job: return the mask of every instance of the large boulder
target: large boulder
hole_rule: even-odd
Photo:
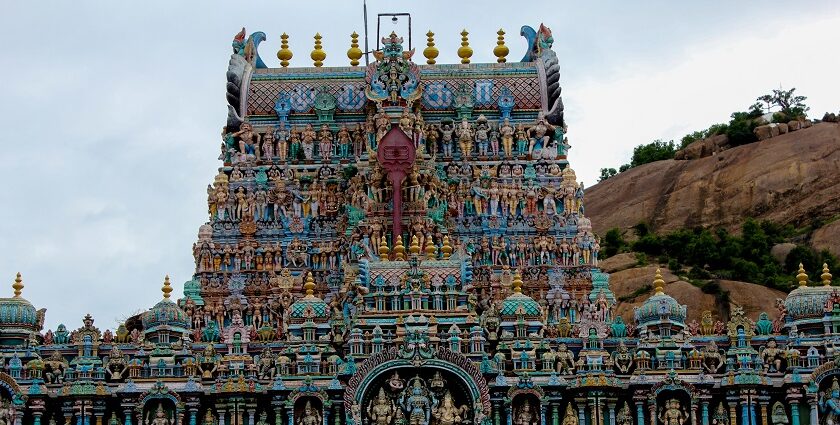
[[[780,135],[788,133],[789,128],[787,123],[777,123],[776,126],[778,130]]]
[[[759,141],[765,140],[773,137],[772,130],[773,130],[772,126],[768,124],[769,125],[763,125],[759,126],[754,129],[754,133]]]
[[[598,265],[604,272],[611,273],[632,268],[637,264],[636,254],[631,252],[632,253],[621,253],[608,258],[604,260],[600,260]]]
[[[789,131],[796,131],[800,129],[801,127],[801,122],[797,120],[792,120],[788,122],[788,127]]]
[[[797,246],[795,243],[780,243],[773,246],[770,253],[773,257],[779,264],[784,265],[787,257],[790,252]]]
[[[836,220],[815,230],[812,235],[810,243],[811,247],[818,251],[827,250],[836,256],[840,257],[840,220]]]

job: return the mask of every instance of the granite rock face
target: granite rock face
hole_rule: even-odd
[[[840,125],[833,123],[820,123],[762,141],[725,150],[714,155],[689,161],[665,160],[636,167],[591,187],[586,190],[587,213],[595,227],[595,233],[602,235],[612,227],[627,229],[643,221],[649,223],[656,232],[665,232],[698,226],[723,227],[735,232],[747,217],[804,227],[816,221],[827,222],[810,235],[812,246],[840,255],[840,224],[832,220],[840,214]]]

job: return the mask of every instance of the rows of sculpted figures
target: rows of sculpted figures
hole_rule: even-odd
[[[382,38],[370,64],[361,67],[358,35],[351,36],[350,67],[322,67],[326,53],[317,34],[311,56],[315,67],[289,68],[288,34],[281,35],[280,68],[268,68],[258,52],[266,34],[241,32],[234,37],[226,80],[228,117],[223,136],[221,166],[208,190],[209,221],[200,227],[194,248],[195,272],[176,301],[169,277],[164,278],[161,302],[110,329],[100,330],[88,314],[79,326],[44,330],[45,312],[22,297],[23,277],[13,282],[13,296],[0,299],[0,425],[332,425],[837,425],[840,412],[840,297],[829,270],[798,270],[795,288],[769,312],[748,312],[736,305],[694,315],[671,295],[660,272],[651,277],[650,291],[622,300],[610,287],[609,276],[598,268],[600,244],[584,211],[583,188],[567,160],[568,143],[552,32],[542,26],[521,28],[527,47],[522,61],[509,63],[504,31],[498,30],[494,64],[474,64],[467,31],[460,33],[459,64],[438,65],[434,34],[428,32],[421,65],[396,33]]]

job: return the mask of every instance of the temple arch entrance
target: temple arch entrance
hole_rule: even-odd
[[[490,406],[489,393],[486,382],[472,362],[462,355],[442,347],[434,349],[422,343],[409,343],[399,349],[395,348],[378,353],[362,363],[348,383],[344,396],[347,425],[389,425],[395,423],[422,425],[438,424],[453,425],[465,423],[489,424]]]

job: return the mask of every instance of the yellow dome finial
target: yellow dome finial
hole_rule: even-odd
[[[657,268],[654,281],[653,283],[654,285],[656,294],[663,294],[664,292],[664,288],[665,282],[662,277],[661,270]]]
[[[359,48],[358,39],[359,35],[354,31],[351,35],[351,46],[347,52],[347,56],[350,60],[350,66],[356,66],[360,64],[359,60],[363,54],[362,50]]]
[[[426,235],[426,243],[425,250],[427,260],[433,260],[437,258],[437,249],[434,243],[431,235]]]
[[[172,286],[171,288],[170,278],[168,274],[165,277],[163,285],[161,289],[162,290],[164,299],[169,299],[170,295],[173,290]]]
[[[444,260],[448,260],[453,252],[453,248],[451,245],[450,239],[449,239],[448,235],[445,235],[443,239],[443,245],[441,249],[443,258]]]
[[[473,49],[469,45],[468,32],[465,28],[461,33],[461,46],[457,51],[458,56],[461,58],[461,64],[470,64],[470,59],[473,53]]]
[[[395,256],[394,261],[405,261],[405,249],[401,235],[397,235],[396,242],[393,251]]]
[[[289,49],[288,40],[289,36],[284,32],[281,36],[281,47],[277,54],[278,59],[281,61],[281,66],[285,68],[289,66],[289,61],[293,56],[293,52]]]
[[[389,249],[385,235],[382,235],[380,242],[379,248],[378,250],[381,262],[382,261],[388,261],[389,257]]]
[[[326,53],[323,51],[321,41],[322,37],[318,32],[314,37],[315,42],[314,44],[314,48],[310,54],[310,56],[313,61],[315,67],[321,67],[326,57]]]
[[[415,255],[419,254],[421,250],[421,248],[419,244],[419,239],[415,233],[412,237],[411,242],[409,249],[410,254]]]
[[[808,276],[806,272],[802,263],[800,263],[799,266],[798,275],[797,273],[796,278],[798,282],[799,287],[803,287],[807,286],[808,280]]]
[[[314,290],[316,286],[312,273],[308,272],[303,288],[307,297],[314,297]]]
[[[426,63],[430,65],[434,65],[439,54],[439,50],[435,47],[434,38],[434,33],[430,30],[426,33],[427,37],[427,47],[423,51],[423,56],[427,59]]]
[[[523,282],[519,269],[517,269],[514,275],[512,283],[512,289],[514,293],[521,293],[522,291],[521,287],[522,289]]]
[[[497,46],[493,50],[494,55],[497,57],[497,63],[506,63],[506,57],[509,52],[509,48],[505,44],[504,38],[505,32],[502,28],[496,33],[498,34],[497,41]]]
[[[16,273],[16,277],[12,286],[14,290],[14,297],[18,298],[21,296],[22,290],[24,287],[22,280],[22,276],[20,272]]]
[[[831,286],[831,282],[832,276],[828,267],[827,263],[823,263],[823,272],[821,275],[821,279],[824,286]]]

